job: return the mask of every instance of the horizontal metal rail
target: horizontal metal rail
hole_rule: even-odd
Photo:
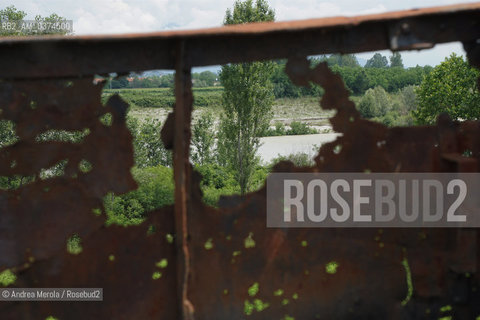
[[[340,17],[288,22],[259,23],[195,30],[122,35],[94,36],[57,36],[14,38],[0,38],[0,78],[9,79],[20,78],[75,77],[115,72],[120,73],[157,69],[174,69],[179,41],[184,44],[186,55],[185,63],[193,67],[247,61],[273,59],[329,53],[344,53],[363,52],[387,49],[396,50],[407,50],[429,48],[435,44],[455,41],[468,42],[480,38],[480,3],[475,3],[386,13],[356,17]]]

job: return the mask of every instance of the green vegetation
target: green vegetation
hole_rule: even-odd
[[[102,97],[102,101],[105,103],[112,94],[117,93],[133,108],[172,108],[175,102],[175,98],[173,90],[168,88],[152,88],[150,89],[104,89]],[[195,97],[194,103],[194,107],[218,107],[221,103],[223,87],[206,87],[204,88],[194,88],[193,92]]]
[[[203,199],[206,204],[217,207],[220,196],[225,195],[240,194],[240,187],[235,174],[235,170],[218,164],[219,163],[210,163],[212,164],[199,165],[195,165],[195,169],[203,176],[200,186],[203,192],[204,197]],[[271,169],[271,165],[265,166],[257,165],[253,170],[249,187],[247,191],[253,191],[261,188],[264,184],[266,178]]]
[[[105,197],[104,204],[108,219],[106,224],[134,225],[142,222],[146,212],[174,203],[174,193],[173,173],[172,169],[161,165],[154,167],[142,168],[133,168],[132,173],[139,186],[137,190],[128,193],[120,196],[108,195]]]
[[[394,93],[407,86],[414,85],[419,85],[422,81],[424,76],[430,73],[432,68],[428,66],[424,67],[418,67],[404,69],[400,67],[385,67],[381,68],[375,67],[368,68],[356,67],[355,68],[338,66],[331,66],[333,71],[341,75],[347,87],[353,95],[359,96],[364,94],[368,90],[380,86],[390,93]]]
[[[213,153],[215,142],[215,134],[216,130],[213,115],[208,112],[202,114],[199,118],[192,126],[192,134],[191,149],[192,161],[201,165],[213,162],[214,158],[214,153]]]
[[[268,136],[275,136],[294,135],[298,135],[315,134],[320,133],[316,129],[309,127],[306,123],[298,121],[292,121],[289,126],[289,128],[286,128],[286,125],[280,122],[276,122],[274,128],[269,128],[259,134],[263,137]]]
[[[172,88],[174,85],[174,73],[167,73],[165,74],[144,76],[144,75],[131,74],[129,77],[111,78],[107,78],[106,88],[113,89],[136,88]],[[204,71],[204,72],[192,74],[192,83],[193,87],[197,88],[210,87],[218,85],[217,76],[216,74],[210,71]]]
[[[355,95],[363,95],[365,91],[380,85],[389,93],[394,93],[403,88],[410,85],[419,85],[422,81],[423,77],[432,71],[432,67],[428,66],[422,67],[404,68],[400,53],[394,53],[390,58],[390,66],[386,57],[377,53],[367,63],[365,67],[360,66],[354,55],[334,55],[311,58],[312,67],[325,60],[333,70],[341,75],[351,93]],[[113,85],[107,81],[105,93],[119,92],[126,101],[138,107],[171,107],[174,101],[173,91],[168,89],[173,86],[173,74],[167,74],[160,76],[152,76],[140,79],[138,76],[124,77],[112,80],[123,84]],[[278,60],[270,62],[270,80],[273,86],[273,93],[276,99],[283,98],[318,97],[322,95],[323,90],[314,84],[311,88],[298,87],[293,84],[284,72],[286,60]],[[221,78],[208,70],[199,74],[193,73],[192,79],[196,101],[194,106],[207,106],[220,105],[223,88],[218,86],[219,82],[213,81],[214,77]],[[151,91],[147,89],[136,91],[124,90],[128,88],[160,88],[164,90]],[[217,91],[217,95],[207,93]],[[201,80],[206,78],[210,80]]]
[[[45,17],[38,15],[33,19],[36,23],[36,27],[30,28],[21,28],[21,22],[27,16],[26,12],[19,10],[13,5],[0,10],[0,20],[3,23],[15,23],[18,28],[0,28],[0,36],[18,36],[51,35],[55,34],[64,35],[71,33],[70,29],[61,29],[62,23],[66,22],[66,19],[54,13],[49,16]],[[42,28],[41,25],[58,25],[54,28]]]
[[[260,312],[264,310],[270,306],[270,304],[259,299],[253,299],[253,301],[245,300],[244,305],[244,312],[246,315],[250,315],[254,312],[252,311]],[[248,288],[247,292],[250,297],[252,297],[256,296],[259,291],[259,285],[256,281],[252,286]]]
[[[14,283],[16,283],[15,282],[17,278],[16,276],[11,270],[7,269],[1,272],[0,273],[0,287],[6,287]]]
[[[460,56],[453,54],[439,65],[435,67],[431,73],[426,77],[416,91],[418,99],[419,108],[413,112],[416,122],[420,124],[430,124],[435,122],[438,115],[443,112],[447,113],[452,119],[457,120],[478,119],[480,116],[480,94],[477,82],[480,72],[471,66]]]
[[[415,87],[411,86],[408,86],[400,90],[395,94],[388,94],[382,87],[378,86],[372,89],[368,89],[363,97],[359,98],[357,102],[357,106],[362,116],[362,117],[383,123],[388,126],[408,126],[414,123],[412,113],[417,107],[417,103],[415,93]]]
[[[332,55],[328,57],[322,56],[311,59],[311,65],[314,66],[323,61],[327,62],[334,72],[340,74],[351,93],[356,96],[363,95],[367,90],[381,85],[388,93],[394,93],[403,88],[410,85],[419,85],[422,81],[423,77],[431,72],[432,67],[428,66],[422,67],[418,66],[413,68],[403,68],[403,63],[400,53],[394,53],[390,58],[390,67],[386,57],[377,53],[367,63],[365,67],[360,67],[354,55]],[[321,96],[323,91],[319,86],[313,86],[309,89],[297,87],[293,85],[284,71],[286,61],[282,60],[276,62],[272,76],[272,82],[274,86],[274,93],[276,98],[283,98],[285,97],[296,98],[304,96]]]
[[[231,168],[235,168],[235,173],[242,195],[246,193],[250,185],[255,166],[259,164],[259,159],[256,155],[259,145],[259,135],[268,127],[271,117],[271,110],[274,98],[272,91],[273,87],[269,77],[274,65],[270,62],[250,62],[252,63],[232,64],[223,66],[220,74],[220,78],[224,88],[222,105],[224,112],[221,116],[218,137],[218,159],[221,164]],[[265,0],[257,0],[254,5],[252,0],[248,0],[244,2],[235,2],[233,11],[227,10],[224,22],[225,25],[274,20],[274,13]]]
[[[314,162],[311,158],[307,153],[292,153],[292,154],[285,156],[279,156],[275,158],[271,161],[271,165],[273,165],[281,161],[288,161],[292,162],[295,166],[300,167],[304,167],[313,166]]]
[[[398,52],[394,52],[390,58],[390,67],[396,68],[397,67],[402,68],[404,67],[403,62],[401,56],[402,55]]]
[[[334,261],[330,261],[332,262],[328,262],[325,266],[325,271],[329,274],[334,274],[336,273],[339,266],[338,262]]]
[[[81,238],[76,234],[75,234],[67,240],[67,251],[71,254],[76,255],[81,253],[83,249],[81,245]]]
[[[411,270],[409,265],[408,260],[405,256],[403,260],[402,259],[402,264],[405,270],[406,275],[407,289],[407,294],[403,301],[402,299],[401,305],[404,306],[409,302],[413,295],[413,286],[412,281]]]
[[[161,139],[161,132],[162,124],[160,121],[152,119],[148,119],[144,122],[140,124],[135,118],[129,117],[127,121],[127,125],[131,132],[134,138],[133,144],[134,146],[134,154],[136,166],[140,168],[152,167],[160,165],[167,166],[172,166],[172,153],[166,150]]]
[[[386,57],[381,55],[380,53],[375,53],[372,58],[367,61],[365,65],[366,68],[386,68],[388,65],[388,61]]]

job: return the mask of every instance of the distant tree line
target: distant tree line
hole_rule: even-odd
[[[161,75],[146,76],[134,74],[127,77],[112,78],[107,80],[106,88],[116,89],[129,88],[172,88],[174,84],[174,72]],[[208,70],[198,73],[192,73],[192,83],[194,87],[210,87],[218,84],[218,75]]]
[[[334,55],[317,57],[310,59],[312,67],[321,62],[327,62],[333,71],[341,75],[347,87],[353,95],[363,95],[368,89],[372,89],[378,86],[383,87],[388,93],[393,93],[405,87],[418,85],[422,82],[423,78],[431,72],[433,68],[429,66],[422,67],[418,66],[411,68],[404,68],[400,53],[394,53],[390,58],[390,65],[386,56],[376,53],[372,58],[367,61],[364,67],[361,67],[354,55]],[[274,85],[274,93],[276,98],[285,98],[283,97],[295,98],[307,95],[321,95],[322,91],[319,87],[313,87],[309,89],[296,87],[284,72],[286,61],[281,60],[276,62],[274,71],[272,75],[272,81]]]
[[[383,88],[389,93],[394,93],[408,86],[416,86],[420,84],[425,76],[433,70],[432,66],[405,68],[400,53],[393,53],[389,59],[379,53],[375,53],[372,58],[367,61],[364,67],[359,64],[356,57],[350,54],[344,55],[335,54],[328,56],[310,58],[312,67],[323,61],[327,62],[333,71],[341,75],[347,87],[354,96],[364,95],[367,90],[379,86]],[[305,96],[322,96],[323,90],[315,85],[310,88],[306,88],[295,86],[284,72],[287,60],[276,60],[272,64],[270,81],[273,85],[273,91],[275,98],[295,98]],[[144,77],[137,75],[133,75],[129,77],[115,78],[107,82],[106,88],[118,89],[123,88],[173,88],[174,74],[163,74],[165,75]],[[223,85],[219,76],[211,71],[206,71],[192,74],[193,87],[208,87],[216,85]]]

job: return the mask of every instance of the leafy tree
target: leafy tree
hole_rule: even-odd
[[[358,67],[360,66],[356,57],[352,54],[347,54],[343,55],[339,54],[332,54],[332,55],[327,58],[326,57],[326,62],[331,66],[335,65],[347,67]]]
[[[388,66],[388,62],[387,58],[379,53],[375,53],[373,57],[366,62],[365,67],[368,68],[384,68]]]
[[[34,20],[36,23],[35,28],[22,28],[24,29],[18,27],[19,23],[27,16],[26,12],[19,10],[13,5],[0,10],[0,21],[4,22],[15,23],[17,24],[17,28],[9,29],[0,28],[0,36],[19,36],[36,35],[55,34],[59,34],[63,35],[71,33],[71,31],[67,29],[60,28],[62,23],[66,22],[66,19],[54,13],[49,16],[44,17],[37,15]],[[51,24],[60,24],[55,28],[43,29],[40,27],[46,23]]]
[[[197,164],[204,165],[202,164],[212,163],[214,158],[213,155],[213,151],[215,140],[215,136],[214,119],[212,113],[203,113],[197,121],[193,124],[192,131],[192,161]]]
[[[274,63],[273,70],[271,78],[272,84],[273,82],[273,87],[275,98],[285,98],[283,97],[295,98],[300,97],[302,92],[300,87],[296,86],[292,83],[290,79],[285,72],[285,68],[286,62],[285,60],[279,60]]]
[[[161,123],[157,120],[148,119],[143,124],[139,124],[136,120],[129,119],[127,124],[132,133],[134,140],[133,142],[136,166],[140,168],[151,167],[160,165],[172,167],[172,155],[170,151],[166,150],[161,139]]]
[[[265,131],[271,117],[271,110],[273,102],[272,85],[270,78],[273,67],[273,62],[255,62],[251,63],[234,64],[223,66],[219,77],[224,87],[223,98],[223,105],[224,113],[220,120],[218,146],[219,162],[235,169],[236,175],[242,194],[247,193],[250,183],[251,177],[259,160],[256,155],[259,145],[259,133]],[[260,21],[274,21],[274,15],[273,11],[264,0],[257,0],[254,5],[253,0],[235,2],[233,10],[227,9],[224,24],[228,25]]]
[[[418,104],[418,108],[413,113],[416,122],[420,124],[430,124],[435,122],[438,115],[445,112],[452,118],[458,120],[475,119],[479,119],[480,115],[480,93],[477,86],[477,82],[480,72],[472,67],[461,57],[453,53],[450,57],[434,68],[432,72],[426,76],[416,91]]]
[[[173,88],[174,84],[174,74],[167,74],[160,77],[160,83],[159,87],[164,87]]]
[[[271,74],[271,80],[273,84],[273,87],[275,98],[282,98],[286,97],[291,98],[296,98],[302,96],[321,96],[323,93],[323,89],[319,86],[313,83],[309,88],[303,87],[299,87],[293,84],[290,79],[285,72],[286,60],[278,60],[273,63],[273,70]],[[323,60],[316,58],[311,58],[310,62],[313,67]]]
[[[226,15],[224,21],[224,25],[242,24],[254,22],[269,21],[274,21],[275,15],[273,9],[269,8],[267,1],[263,0],[257,0],[254,5],[253,0],[249,0],[243,1],[237,0],[234,4],[233,12],[229,9],[226,10]]]
[[[358,104],[358,108],[362,117],[367,118],[371,118],[375,117],[376,113],[376,104],[373,95],[369,94],[369,95],[365,94],[361,99]]]
[[[106,224],[132,225],[141,223],[145,217],[145,213],[167,205],[174,204],[174,194],[173,169],[162,166],[155,167],[141,168],[132,168],[132,175],[137,182],[139,187],[138,189],[116,197],[105,197],[104,202],[105,210],[108,218]]]
[[[26,12],[18,10],[14,5],[7,7],[4,9],[0,10],[0,20],[3,21],[19,21],[21,20],[27,15]]]
[[[38,15],[35,17],[35,21],[38,25],[47,24],[53,25],[58,24],[58,27],[55,29],[51,28],[46,30],[38,29],[32,31],[31,34],[35,35],[48,34],[59,34],[64,35],[72,33],[70,30],[60,28],[62,23],[66,23],[66,19],[54,13],[49,16],[45,17]]]
[[[207,205],[216,206],[218,205],[218,201],[221,195],[227,195],[238,194],[239,190],[239,187],[234,170],[214,163],[209,163],[211,164],[195,165],[195,169],[202,175],[201,188],[203,192],[203,200]]]
[[[390,58],[390,67],[399,67],[403,68],[404,67],[401,55],[399,52],[394,52]]]
[[[125,77],[119,77],[121,78],[111,80],[111,85],[109,86],[113,89],[125,88],[128,87],[129,82],[128,81]]]
[[[416,110],[418,105],[417,101],[417,97],[415,91],[416,87],[414,86],[407,86],[403,88],[402,88],[400,92],[400,97],[402,105],[405,107],[404,113],[410,113],[415,110]]]
[[[193,80],[195,80],[194,86],[198,87],[202,87],[213,86],[216,80],[217,76],[216,74],[210,71],[204,71],[198,74],[196,73],[192,75]]]
[[[365,94],[360,101],[359,106],[359,110],[361,114],[364,118],[369,118],[380,117],[384,116],[391,108],[391,104],[390,99],[386,91],[382,87],[378,86],[372,89],[368,89]]]
[[[313,160],[311,155],[305,152],[300,152],[296,153],[292,153],[288,155],[285,156],[279,155],[270,161],[270,166],[273,166],[279,162],[284,161],[290,161],[295,164],[294,165],[298,167],[303,167],[312,166],[316,163]]]
[[[362,69],[358,68],[358,71],[355,76],[353,82],[349,87],[350,87],[354,94],[359,95],[363,93],[368,88],[369,82],[369,78],[367,74],[363,68]]]
[[[0,21],[5,22],[18,22],[22,20],[27,16],[26,12],[18,10],[14,5],[7,7],[4,9],[0,10]],[[1,28],[0,31],[0,36],[15,36],[22,35],[21,32],[17,31],[10,31],[3,28]]]
[[[315,129],[310,127],[305,123],[304,123],[297,121],[292,121],[290,124],[290,129],[286,131],[287,136],[288,135],[298,135],[315,134],[319,132]]]

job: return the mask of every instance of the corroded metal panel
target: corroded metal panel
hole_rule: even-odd
[[[0,271],[9,268],[17,274],[16,287],[103,287],[106,292],[104,302],[89,303],[87,309],[83,303],[63,303],[29,302],[2,303],[0,313],[4,319],[44,319],[50,315],[63,319],[87,318],[144,319],[163,317],[176,319],[175,296],[175,252],[173,244],[168,244],[166,236],[175,234],[172,207],[152,213],[150,218],[139,227],[104,227],[105,217],[97,215],[103,210],[103,198],[109,191],[119,195],[137,187],[129,171],[133,165],[132,137],[126,126],[125,118],[128,105],[117,96],[110,98],[104,107],[99,101],[103,84],[94,85],[91,78],[70,80],[43,80],[0,83],[1,119],[14,121],[18,141],[0,150],[0,175],[34,177],[16,190],[0,190]],[[39,136],[53,130],[85,133],[79,142],[40,140]],[[62,160],[68,160],[62,175],[42,180],[40,170],[50,168]],[[76,233],[82,240],[83,251],[77,255],[69,254],[66,249],[67,238]],[[91,164],[88,172],[82,171],[79,166],[83,160]],[[169,264],[163,269],[157,265],[164,258]],[[156,271],[162,273],[159,279],[151,278]],[[100,121],[108,113],[110,121]]]
[[[0,78],[22,78],[73,77],[114,72],[121,73],[157,69],[175,69],[177,46],[177,42],[184,42],[187,54],[185,62],[193,67],[260,60],[279,59],[297,55],[304,56],[329,53],[351,53],[381,50],[410,50],[430,47],[435,44],[456,41],[469,42],[480,38],[480,3],[417,9],[353,17],[338,17],[282,22],[260,23],[233,25],[207,29],[157,32],[152,33],[120,35],[71,36],[63,37],[54,36],[29,38],[0,38]]]
[[[124,227],[114,226],[98,228],[82,239],[83,252],[75,256],[61,249],[50,257],[36,261],[32,260],[32,266],[19,273],[15,286],[21,288],[48,288],[52,287],[67,288],[73,287],[86,288],[92,287],[104,289],[103,302],[2,302],[0,306],[1,319],[46,319],[49,315],[59,319],[179,319],[176,304],[176,292],[175,247],[167,235],[174,235],[173,208],[169,207],[150,213],[150,217],[140,226]],[[58,232],[56,228],[44,232]]]
[[[117,96],[112,97],[104,107],[100,102],[102,85],[93,85],[91,78],[68,81],[62,80],[50,80],[7,82],[0,83],[0,120],[14,122],[17,142],[0,150],[0,175],[8,177],[22,176],[36,181],[25,185],[15,190],[0,190],[0,247],[1,251],[0,268],[15,267],[28,262],[29,257],[43,259],[65,247],[66,239],[75,233],[83,237],[103,224],[104,218],[94,216],[93,211],[103,208],[103,197],[109,192],[120,194],[136,188],[136,184],[131,175],[130,170],[133,165],[132,137],[125,124],[127,104]],[[79,142],[62,141],[48,138],[38,139],[43,135],[61,131],[84,135]],[[63,175],[43,180],[40,174],[42,170],[48,170],[61,161],[67,161]],[[99,119],[108,113],[112,120],[110,125],[104,125]],[[81,171],[79,166],[82,161],[91,165],[91,170],[87,172]]]
[[[288,316],[297,319],[410,319],[414,318],[435,319],[442,316],[441,307],[447,305],[453,306],[453,315],[467,319],[474,318],[479,312],[477,288],[479,284],[477,269],[478,262],[477,231],[468,229],[403,229],[397,228],[377,229],[284,229],[266,228],[265,188],[240,200],[228,199],[223,202],[232,209],[213,209],[200,204],[200,189],[195,193],[198,204],[189,216],[189,228],[191,236],[191,299],[196,309],[197,319],[244,319],[247,313],[250,319],[283,319]],[[457,167],[441,155],[447,152],[457,154],[468,148],[477,159],[480,145],[478,140],[480,127],[478,122],[455,123],[445,118],[440,118],[438,125],[415,128],[390,128],[362,119],[351,101],[340,77],[329,70],[326,64],[321,64],[311,71],[305,59],[292,59],[286,69],[293,80],[300,85],[312,81],[321,85],[326,90],[321,102],[324,108],[337,110],[336,116],[331,120],[335,131],[344,134],[336,140],[322,147],[313,168],[295,168],[289,161],[278,164],[273,171],[282,172],[441,172],[456,171]],[[476,161],[474,171],[479,171]]]
[[[307,59],[298,57],[318,53],[417,48],[454,40],[462,40],[470,62],[478,67],[478,30],[479,4],[374,15],[360,18],[336,18],[287,23],[257,24],[198,31],[172,32],[147,35],[0,40],[0,77],[7,80],[0,82],[0,119],[14,122],[18,141],[0,149],[0,176],[27,178],[16,190],[0,190],[0,271],[9,268],[17,274],[16,287],[104,287],[104,302],[74,303],[18,302],[0,304],[0,318],[43,319],[50,315],[62,319],[246,319],[326,319],[436,319],[444,315],[441,306],[451,305],[453,318],[472,319],[480,315],[478,266],[480,262],[477,245],[479,234],[475,229],[266,229],[265,188],[244,197],[225,197],[219,209],[203,205],[200,187],[201,178],[188,164],[192,100],[190,66],[285,57],[290,57],[286,71],[294,83],[302,87],[312,82],[324,87],[321,108],[337,111],[331,122],[334,130],[342,134],[337,140],[321,147],[313,167],[299,168],[288,162],[279,163],[273,170],[279,172],[479,172],[480,123],[476,121],[456,122],[442,115],[435,126],[391,128],[361,118],[340,77],[321,64],[311,70]],[[127,104],[115,95],[103,106],[100,102],[102,84],[94,86],[92,77],[67,79],[54,78],[109,72],[124,72],[161,67],[176,68],[176,106],[161,132],[166,147],[174,150],[175,206],[152,211],[141,225],[127,228],[105,225],[102,198],[110,192],[121,194],[137,188],[130,172],[133,162],[132,138],[125,124]],[[39,139],[39,135],[53,131],[75,132],[84,136],[77,142]],[[82,239],[83,251],[75,256],[65,251],[66,239],[77,233]],[[66,159],[63,175],[41,180],[41,173]],[[80,171],[79,164],[86,161],[92,166],[88,172]],[[112,122],[101,120],[108,113]]]

